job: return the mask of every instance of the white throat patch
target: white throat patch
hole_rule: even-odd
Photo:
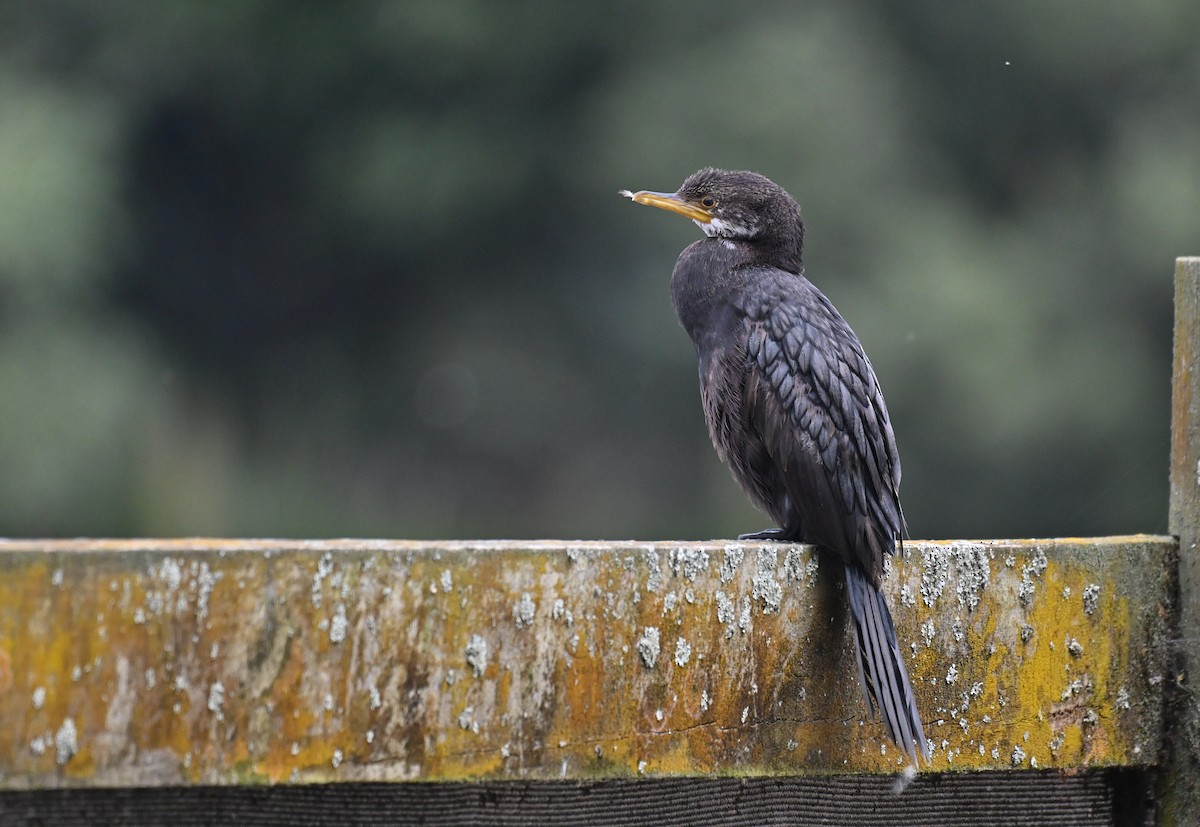
[[[708,237],[751,239],[758,233],[758,226],[747,226],[731,223],[720,218],[714,218],[707,222],[694,221]]]

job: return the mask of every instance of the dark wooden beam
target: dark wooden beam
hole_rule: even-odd
[[[357,783],[346,784],[41,790],[0,794],[0,824],[51,824],[57,827],[237,825],[291,827],[306,825],[464,827],[516,827],[526,825],[673,827],[784,827],[894,827],[899,824],[935,827],[1047,827],[1143,827],[1148,794],[1145,772],[1110,769],[1067,774],[1043,771],[922,774],[899,796],[892,793],[892,779],[871,775],[746,778],[690,778],[559,782]]]

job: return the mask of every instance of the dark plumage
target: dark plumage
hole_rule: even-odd
[[[860,674],[870,709],[879,708],[890,737],[916,761],[917,750],[928,759],[928,746],[886,602],[879,588],[885,554],[892,554],[905,526],[898,495],[901,472],[895,439],[880,386],[857,336],[830,302],[803,274],[802,249],[804,229],[798,205],[784,189],[757,173],[706,168],[690,176],[676,193],[622,193],[637,201],[692,217],[708,237],[689,245],[677,259],[671,284],[675,309],[697,348],[702,403],[713,444],[744,490],[780,527],[741,537],[815,543],[834,551],[845,564],[847,589],[858,649]]]

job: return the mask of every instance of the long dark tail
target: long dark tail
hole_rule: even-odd
[[[928,763],[929,750],[912,688],[898,644],[891,615],[882,593],[870,581],[858,565],[848,564],[846,568],[846,580],[857,646],[860,677],[872,716],[878,707],[891,739],[918,764],[917,749]]]

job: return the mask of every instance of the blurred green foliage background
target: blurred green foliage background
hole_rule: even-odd
[[[675,255],[699,233],[688,221],[621,200],[618,188],[670,190],[700,165],[757,169],[790,189],[806,211],[808,275],[830,295],[865,341],[887,393],[905,466],[904,501],[914,537],[1067,535],[1166,530],[1173,257],[1200,253],[1200,5],[1193,0],[1129,3],[759,2],[232,2],[38,0],[0,4],[0,534],[703,538],[765,528],[716,459],[704,433],[690,342],[674,318],[667,286]]]

